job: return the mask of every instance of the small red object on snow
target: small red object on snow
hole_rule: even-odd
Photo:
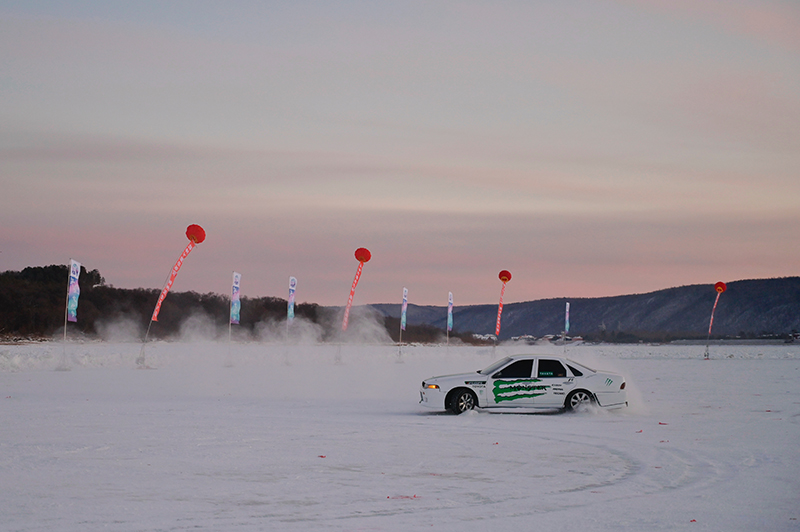
[[[326,455],[318,455],[319,458],[326,458]]]
[[[636,433],[642,433],[643,431],[644,430],[640,430],[636,431]]]
[[[694,523],[697,522],[695,519],[692,519],[690,522]]]
[[[659,425],[668,425],[668,423],[660,422],[659,421]]]

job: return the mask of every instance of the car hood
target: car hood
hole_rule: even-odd
[[[478,381],[485,382],[488,377],[476,372],[466,373],[447,375],[431,377],[424,380],[425,383],[443,385],[441,384],[454,383],[463,383],[466,381]]]

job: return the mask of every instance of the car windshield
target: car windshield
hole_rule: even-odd
[[[589,367],[584,364],[573,361],[575,360],[567,359],[569,363],[584,369],[588,370],[588,371],[593,373],[597,373],[597,370],[593,369]]]
[[[493,373],[497,370],[504,366],[511,361],[511,357],[507,357],[503,359],[494,363],[488,367],[477,372],[480,374],[489,375]]]

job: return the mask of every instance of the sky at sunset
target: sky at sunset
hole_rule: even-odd
[[[795,1],[693,0],[307,2],[303,1],[0,1],[0,271],[79,261],[119,288],[160,288],[187,241],[186,226],[200,223],[209,235],[187,259],[172,290],[229,293],[233,269],[242,273],[242,295],[288,297],[288,276],[298,278],[297,301],[344,306],[356,269],[355,248],[368,247],[374,257],[365,267],[354,303],[399,303],[405,286],[411,303],[445,305],[450,290],[457,304],[496,303],[501,286],[497,273],[504,268],[514,274],[505,291],[506,303],[556,297],[592,297],[646,292],[680,285],[800,275],[800,3]]]

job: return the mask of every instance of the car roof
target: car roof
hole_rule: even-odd
[[[518,354],[516,355],[512,355],[505,357],[511,361],[524,360],[530,359],[533,360],[543,359],[557,360],[569,366],[570,364],[575,365],[595,373],[598,371],[584,364],[562,356],[541,354]]]

